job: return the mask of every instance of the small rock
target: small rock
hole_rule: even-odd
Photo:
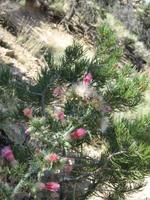
[[[12,58],[16,58],[15,54],[13,50],[7,50],[5,54],[7,56]]]

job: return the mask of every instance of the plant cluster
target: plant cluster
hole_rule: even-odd
[[[144,42],[145,46],[148,48],[150,47],[149,43],[150,27],[149,23],[150,19],[150,3],[141,4],[141,6],[135,10],[135,9],[131,3],[130,1],[128,4],[122,6],[118,4],[115,4],[110,10],[116,18],[120,20],[131,33],[136,34],[139,40]]]
[[[150,48],[150,3],[146,4],[145,4],[143,9],[139,14],[138,18],[140,22],[141,26],[141,32],[139,33],[139,37],[141,41],[143,41],[148,49]]]
[[[85,199],[95,191],[99,191],[107,196],[108,199],[122,199],[125,191],[128,190],[127,183],[133,182],[142,178],[145,174],[149,172],[150,139],[148,130],[150,125],[149,117],[145,117],[141,119],[136,119],[132,121],[123,119],[117,122],[113,119],[113,113],[133,109],[141,102],[143,93],[148,86],[148,80],[146,76],[138,73],[130,66],[125,66],[119,68],[118,63],[122,52],[118,47],[115,36],[110,28],[105,23],[98,29],[99,37],[97,43],[97,52],[94,58],[90,60],[86,57],[82,47],[75,44],[66,48],[64,55],[60,60],[60,64],[56,64],[49,50],[44,54],[46,66],[42,67],[33,85],[12,74],[9,66],[0,65],[0,93],[1,97],[0,102],[1,122],[0,126],[2,142],[0,143],[1,151],[1,155],[10,165],[4,163],[1,167],[2,178],[0,194],[2,199],[17,199],[18,193],[23,192],[31,199],[52,199],[57,197],[61,199]],[[91,153],[89,154],[85,151],[85,147],[95,146],[102,151],[98,157]],[[17,134],[16,140],[11,136]],[[5,184],[6,176],[9,182]]]

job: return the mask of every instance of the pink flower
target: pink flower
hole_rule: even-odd
[[[65,118],[64,113],[65,112],[61,111],[56,113],[56,118],[61,121],[64,121]]]
[[[53,95],[54,97],[58,97],[62,95],[63,93],[63,89],[60,87],[56,87],[53,91]]]
[[[45,184],[45,189],[49,190],[50,191],[57,192],[60,188],[60,184],[59,184],[55,182],[49,182]]]
[[[25,136],[29,136],[30,132],[29,134],[29,129],[27,128],[24,133],[25,133]]]
[[[13,153],[10,147],[6,146],[8,147],[4,147],[1,151],[2,156],[7,160],[11,162],[15,160],[14,154]]]
[[[71,138],[74,139],[82,139],[87,133],[85,129],[84,128],[81,128],[77,129],[73,132],[71,134]]]
[[[91,73],[87,73],[86,75],[85,73],[83,80],[83,84],[88,85],[91,83],[93,78],[92,77]]]
[[[65,117],[64,112],[63,112],[61,107],[56,107],[58,106],[54,107],[54,118],[61,121],[64,121]]]
[[[25,116],[29,118],[33,117],[32,116],[32,109],[28,108],[26,108],[23,110],[24,116]]]
[[[54,192],[55,192],[59,191],[60,187],[60,184],[56,182],[50,182],[46,183],[39,183],[38,186],[41,190],[42,189],[48,190]]]
[[[59,156],[57,154],[53,153],[51,154],[46,156],[45,159],[46,160],[52,162],[57,162],[59,160]]]

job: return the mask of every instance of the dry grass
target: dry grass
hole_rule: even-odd
[[[10,63],[14,64],[15,67],[19,69],[21,73],[26,73],[24,74],[28,75],[26,76],[31,78],[36,76],[37,72],[42,64],[42,60],[39,66],[40,59],[38,62],[38,59],[32,55],[29,51],[20,45],[16,42],[16,38],[12,35],[2,28],[0,28],[0,35],[2,35],[2,38],[4,42],[5,42],[11,47],[12,51],[14,51],[15,58],[12,58],[7,56],[3,56],[2,52],[1,55],[1,60],[6,63]]]
[[[17,42],[22,45],[24,46],[24,48],[28,50],[31,54],[35,56],[39,55],[39,53],[43,48],[47,49],[46,48],[52,49],[51,50],[54,55],[56,60],[57,60],[63,55],[64,51],[68,46],[72,45],[74,41],[80,43],[86,50],[86,55],[90,58],[92,58],[93,57],[95,53],[94,49],[90,45],[86,44],[84,40],[82,39],[78,40],[78,38],[74,38],[74,36],[70,34],[65,32],[61,26],[53,27],[45,23],[41,23],[40,26],[34,27],[29,26],[31,25],[25,24],[24,28],[20,33],[17,39]]]

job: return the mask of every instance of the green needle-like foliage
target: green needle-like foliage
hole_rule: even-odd
[[[45,182],[47,175],[49,178],[47,182],[56,181],[61,184],[60,192],[63,197],[69,200],[74,199],[85,199],[92,194],[95,190],[105,194],[110,199],[120,200],[124,198],[124,192],[129,191],[128,184],[142,179],[145,174],[149,173],[150,153],[150,142],[149,131],[150,121],[148,116],[132,120],[123,119],[119,121],[113,120],[113,115],[115,111],[125,111],[136,108],[143,98],[143,92],[147,89],[149,82],[147,77],[139,73],[131,66],[123,66],[119,69],[118,65],[122,50],[119,49],[115,36],[110,28],[106,25],[102,25],[99,30],[99,39],[97,42],[97,52],[94,58],[90,60],[86,57],[82,47],[76,44],[65,49],[64,55],[60,60],[60,64],[56,64],[49,50],[45,55],[46,66],[42,67],[38,74],[34,84],[28,83],[17,77],[12,75],[9,67],[3,65],[0,68],[0,113],[3,111],[1,128],[5,127],[4,130],[9,136],[9,122],[18,127],[28,126],[25,134],[29,134],[30,138],[19,144],[14,141],[12,148],[16,157],[19,162],[19,166],[12,170],[11,188],[12,188],[12,178],[16,175],[14,191],[10,189],[11,195],[15,195],[16,191],[25,190],[35,199],[38,194],[38,188],[34,188],[37,182]],[[73,167],[69,173],[65,172],[66,157],[75,160],[75,164],[71,161]],[[27,107],[33,109],[33,113],[30,115],[23,116],[23,109]],[[49,161],[47,157],[53,153],[56,153],[58,157],[56,162]],[[79,185],[82,189],[74,190],[74,183]],[[98,153],[96,157],[94,153],[94,147]],[[18,121],[24,124],[19,126]],[[5,193],[6,189],[2,187],[3,192]],[[9,171],[5,171],[5,177]],[[25,128],[22,128],[21,135]],[[91,152],[86,151],[91,148]]]

